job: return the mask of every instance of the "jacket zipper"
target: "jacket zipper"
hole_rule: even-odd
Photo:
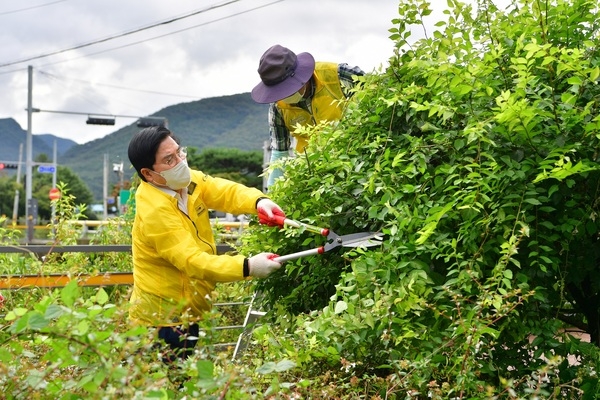
[[[216,248],[214,248],[212,244],[209,243],[200,236],[199,233],[198,229],[196,225],[192,219],[187,214],[180,210],[193,225],[195,229],[196,233],[196,235],[200,241],[201,241],[210,247],[212,251],[212,254],[215,255],[216,253]]]

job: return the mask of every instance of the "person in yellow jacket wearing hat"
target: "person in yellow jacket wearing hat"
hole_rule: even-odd
[[[251,96],[257,103],[269,103],[270,164],[288,156],[293,136],[296,140],[295,152],[302,153],[307,145],[307,138],[297,134],[293,131],[295,126],[315,125],[327,121],[338,121],[342,116],[345,99],[350,97],[357,77],[365,74],[359,67],[350,67],[347,63],[316,62],[313,56],[306,52],[296,54],[289,49],[280,45],[274,45],[265,52],[260,59],[258,71],[261,81],[252,89]],[[274,169],[268,177],[267,187],[271,186],[277,178],[283,175],[283,169]]]
[[[269,224],[269,219],[275,215],[286,216],[281,208],[260,191],[228,180],[209,176],[188,167],[185,149],[169,129],[162,127],[148,127],[136,133],[129,143],[128,156],[141,181],[135,193],[135,216],[132,233],[133,274],[134,282],[129,311],[130,320],[134,323],[158,328],[158,337],[172,349],[163,359],[169,361],[191,354],[199,332],[197,322],[210,307],[209,298],[217,283],[237,281],[250,277],[265,278],[282,265],[273,260],[276,254],[266,252],[247,258],[242,255],[217,255],[216,245],[208,213],[211,209],[237,214],[258,214],[261,223]]]

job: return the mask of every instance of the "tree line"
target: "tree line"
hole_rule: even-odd
[[[201,170],[210,175],[223,177],[243,184],[262,189],[262,152],[222,148],[211,148],[200,151],[192,146],[188,151],[188,164],[193,168]],[[86,182],[77,175],[70,167],[57,165],[57,183],[62,183],[66,185],[76,204],[87,206],[83,213],[86,219],[95,220],[100,218],[88,207],[96,201],[100,203],[103,201],[94,198]],[[18,207],[18,213],[21,223],[24,223],[26,202],[25,195],[25,179],[21,178],[19,183],[17,183],[16,175],[3,172],[0,176],[0,215],[12,220],[15,195],[16,190],[20,191]],[[52,174],[41,173],[34,169],[32,177],[32,197],[38,201],[38,224],[42,224],[51,220],[52,206],[49,196],[49,192],[52,187]],[[129,189],[131,180],[135,178],[135,170],[125,171],[125,178],[123,184],[123,189]],[[108,195],[114,197],[119,194],[120,182],[109,188]],[[49,162],[49,157],[45,154],[41,154],[36,157],[35,162]]]

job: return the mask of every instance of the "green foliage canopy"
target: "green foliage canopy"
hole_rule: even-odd
[[[19,197],[18,214],[22,218],[25,214],[26,201],[25,196],[24,178],[21,178],[21,182],[17,185],[15,176],[5,175],[7,176],[0,176],[0,212],[11,218],[14,204],[15,192],[17,189],[20,193]],[[49,192],[52,187],[52,174],[44,173],[40,173],[34,168],[32,178],[32,198],[36,199],[38,203],[38,216],[41,221],[49,221],[51,218],[51,213],[52,206],[49,197]],[[57,184],[65,184],[69,189],[70,193],[78,204],[83,204],[88,205],[93,203],[93,196],[86,182],[84,181],[68,167],[58,165],[56,170]],[[36,157],[36,162],[49,162],[48,158],[44,153]],[[85,211],[87,219],[95,219],[97,218],[89,209]]]
[[[399,387],[428,390],[428,382],[447,385],[445,395],[460,396],[498,390],[513,379],[524,384],[518,389],[525,391],[539,367],[556,378],[551,387],[563,389],[573,384],[597,393],[598,379],[577,377],[597,368],[596,349],[562,334],[567,327],[576,327],[590,334],[592,343],[600,345],[600,250],[598,241],[600,105],[600,69],[598,7],[596,1],[513,1],[506,11],[497,9],[492,1],[478,1],[476,9],[459,1],[449,0],[445,20],[437,23],[435,31],[412,43],[410,27],[425,26],[424,20],[432,11],[426,0],[401,1],[396,27],[390,30],[397,52],[384,74],[365,77],[364,89],[356,94],[340,124],[315,128],[307,155],[288,161],[285,178],[272,187],[272,196],[292,218],[331,228],[340,234],[378,229],[387,237],[380,250],[357,250],[288,262],[277,275],[256,285],[276,315],[311,314],[294,327],[281,318],[277,321],[319,342],[324,358],[336,363],[346,359],[360,365],[360,370],[396,374]],[[256,227],[254,237],[246,238],[247,251],[254,252],[262,247],[282,255],[319,244],[318,239],[300,232]],[[566,362],[568,353],[582,357],[577,369]]]
[[[209,148],[203,149],[198,155],[195,148],[188,148],[188,154],[187,158],[189,166],[212,176],[216,176],[234,181],[252,187],[262,189],[262,177],[259,176],[263,173],[262,161],[263,156],[261,151],[245,151],[233,148]]]

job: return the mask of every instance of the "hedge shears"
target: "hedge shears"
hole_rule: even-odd
[[[322,254],[340,246],[345,247],[370,247],[380,245],[382,240],[381,232],[363,232],[345,235],[340,236],[328,228],[323,228],[304,223],[277,215],[275,215],[269,219],[273,226],[278,226],[282,227],[287,226],[297,228],[303,228],[306,230],[326,237],[326,244],[315,248],[281,256],[274,257],[273,260],[277,262],[282,262],[296,259],[301,257]]]

